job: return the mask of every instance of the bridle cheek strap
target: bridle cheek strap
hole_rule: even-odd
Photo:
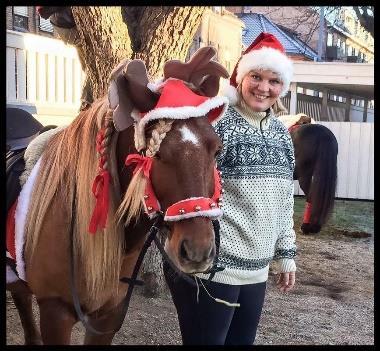
[[[136,162],[136,166],[133,172],[134,175],[141,168],[143,173],[147,181],[145,190],[144,195],[144,201],[143,201],[146,214],[152,219],[160,212],[161,208],[157,198],[155,195],[150,179],[150,174],[153,158],[151,157],[143,156],[139,154],[131,154],[126,157],[125,165],[128,166]]]
[[[189,218],[198,217],[208,217],[212,219],[219,218],[222,214],[219,203],[221,200],[222,189],[220,177],[218,170],[214,167],[214,194],[212,198],[199,197],[195,197],[179,201],[168,207],[165,214],[164,221],[178,221]],[[150,179],[150,173],[153,160],[151,157],[144,156],[137,154],[132,154],[127,156],[125,163],[126,167],[136,162],[136,167],[132,174],[134,174],[141,168],[144,175],[147,181],[144,196],[144,207],[146,213],[150,219],[154,218],[161,211],[161,207],[153,189]]]

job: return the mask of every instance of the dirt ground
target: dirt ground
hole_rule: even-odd
[[[275,270],[271,270],[268,282],[266,298],[255,344],[260,345],[374,345],[374,255],[373,234],[355,231],[351,232],[330,227],[317,236],[306,236],[297,231],[297,242],[298,248],[296,286],[292,291],[286,294],[280,293],[275,286]],[[132,297],[127,317],[122,328],[114,337],[113,344],[118,345],[181,345],[181,339],[175,309],[169,294],[159,298],[147,298],[143,296],[140,289],[136,288]],[[23,334],[19,318],[10,296],[7,291],[6,309],[7,315],[6,341],[8,345],[23,345]],[[84,328],[79,322],[73,330],[72,344],[81,344],[83,340]],[[38,321],[38,312],[35,304],[35,313]],[[299,228],[299,223],[295,223],[295,228]]]

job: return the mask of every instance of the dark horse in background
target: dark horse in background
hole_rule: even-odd
[[[306,197],[305,211],[301,227],[303,234],[311,234],[318,233],[327,221],[333,209],[337,180],[337,164],[338,144],[334,135],[328,128],[323,125],[314,123],[310,123],[311,119],[307,116],[302,116],[298,122],[289,129],[293,142],[295,151],[295,163],[294,180],[298,180],[300,186]]]

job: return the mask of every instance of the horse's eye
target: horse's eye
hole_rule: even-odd
[[[154,158],[160,160],[161,157],[159,152],[156,152],[155,156],[154,154]]]
[[[215,152],[215,156],[213,157],[217,158],[221,152],[221,149],[219,149]]]

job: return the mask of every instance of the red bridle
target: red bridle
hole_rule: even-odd
[[[189,218],[200,217],[208,217],[212,219],[216,218],[222,215],[222,211],[220,208],[222,189],[219,171],[214,167],[214,193],[211,198],[201,197],[191,197],[177,202],[168,207],[165,213],[164,220],[167,221],[178,221]],[[147,180],[144,196],[144,206],[146,214],[151,218],[155,217],[161,211],[161,207],[155,194],[151,183],[150,174],[153,158],[136,154],[132,154],[127,156],[125,163],[128,166],[136,162],[136,167],[133,173],[134,175],[140,168]]]

